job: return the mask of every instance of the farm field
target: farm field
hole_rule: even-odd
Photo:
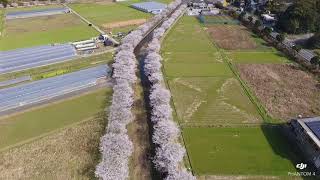
[[[230,57],[232,62],[236,64],[268,64],[272,63],[277,64],[290,63],[290,62],[286,57],[285,55],[280,52],[268,52],[250,51],[231,51],[233,52],[228,52],[228,56]]]
[[[214,24],[239,24],[239,21],[237,20],[232,19],[230,16],[222,15],[217,15],[215,16],[200,16],[199,19],[200,22],[203,23],[207,25]]]
[[[248,33],[245,39],[243,33],[238,33],[239,31],[228,31],[231,29],[238,29],[242,26],[237,25],[213,25],[208,27],[213,30],[211,35],[212,39],[218,46],[229,50],[224,52],[232,63],[236,65],[242,79],[244,79],[249,86],[270,115],[279,121],[288,121],[300,114],[304,117],[317,116],[320,111],[317,99],[319,99],[319,88],[317,88],[319,81],[309,73],[304,72],[299,66],[292,62],[282,53],[271,47],[264,45],[265,49],[257,47],[250,49],[242,49],[233,45],[238,43],[232,41],[235,39],[240,42],[253,42],[263,44],[266,44],[262,39],[251,33],[243,27],[243,31]],[[224,37],[220,36],[219,33],[227,33]],[[221,46],[220,41],[223,41]]]
[[[233,74],[229,68],[223,61],[221,56],[217,49],[212,45],[206,35],[196,18],[184,16],[178,23],[165,39],[162,50],[164,59],[164,72],[167,77],[168,84],[173,96],[173,101],[179,120],[186,125],[211,125],[237,123],[260,123],[261,120],[255,108],[250,102],[242,90],[237,80],[233,78]],[[199,52],[200,57],[197,56]]]
[[[6,148],[12,146],[23,143],[25,142],[42,136],[53,131],[64,127],[87,119],[91,119],[97,116],[99,112],[103,110],[106,103],[106,97],[110,95],[111,91],[110,89],[106,90],[100,90],[80,96],[63,101],[54,102],[54,103],[36,108],[33,110],[23,113],[8,117],[4,117],[0,119],[1,126],[0,127],[0,149]]]
[[[249,51],[247,50],[254,51],[276,51],[274,48],[267,45],[265,41],[261,39],[254,34],[250,32],[244,26],[235,24],[236,25],[216,24],[210,24],[205,26],[206,30],[206,31],[216,45],[221,48],[227,50],[244,50]]]
[[[253,39],[251,39],[250,33],[245,29],[247,28],[237,25],[213,25],[211,26],[207,26],[207,30],[206,30],[218,46],[221,48],[229,50],[246,49],[253,49],[257,48],[257,45]]]
[[[32,79],[33,80],[37,80],[45,78],[48,74],[53,74],[57,72],[62,71],[66,73],[68,73],[72,72],[86,68],[96,66],[102,64],[107,64],[112,62],[112,53],[104,53],[104,54],[89,56],[91,57],[84,57],[80,58],[70,61],[65,62],[37,68],[26,70],[24,71],[0,75],[0,81],[6,81],[4,80],[14,79],[18,77],[31,75]]]
[[[110,3],[106,4],[90,3],[80,3],[70,4],[70,7],[78,13],[87,19],[101,28],[105,30],[108,30],[108,32],[113,31],[111,32],[115,33],[117,32],[114,30],[118,30],[120,29],[118,28],[113,29],[112,27],[107,27],[112,23],[117,23],[130,20],[147,19],[151,17],[151,14],[145,13],[129,7],[130,2],[127,3],[129,4],[121,3]],[[127,26],[138,27],[132,24],[127,24]],[[121,30],[123,30],[123,26]]]
[[[212,126],[236,124],[241,124],[262,123],[261,119],[255,108],[241,89],[241,87],[236,79],[231,77],[226,78],[222,77],[186,77],[169,79],[168,82],[173,98],[174,105],[179,119],[183,125],[188,126],[196,125],[197,126]]]
[[[99,146],[100,138],[104,132],[106,122],[103,113],[99,117],[74,124],[70,126],[58,130],[43,137],[13,148],[0,152],[0,179],[77,179],[81,179],[85,180],[94,179],[94,174],[95,166],[99,160]]]
[[[86,39],[93,37],[99,34],[92,28],[86,25],[83,21],[73,14],[62,14],[58,15],[35,17],[29,18],[6,20],[5,27],[3,32],[3,36],[0,41],[0,50],[7,50],[48,44],[57,43],[62,43]]]
[[[282,64],[239,64],[238,67],[241,77],[248,83],[250,87],[265,106],[270,115],[281,120],[287,121],[300,114],[304,117],[315,116],[319,115],[320,111],[320,102],[316,99],[320,99],[319,81],[311,74],[306,72],[298,67],[293,65]]]
[[[165,67],[166,75],[170,77],[201,77],[222,76],[232,76],[232,73],[225,64],[221,63],[201,63],[203,64],[191,63],[187,64],[183,63],[174,63],[166,62]],[[179,71],[176,70],[179,69]]]
[[[255,175],[278,176],[286,176],[288,172],[295,172],[295,168],[292,162],[296,162],[295,156],[291,152],[290,147],[277,127],[263,126],[261,127],[248,127],[226,128],[184,128],[183,132],[185,136],[187,146],[193,167],[193,170],[198,174],[237,175]]]
[[[167,81],[167,85],[171,92],[175,118],[181,126],[193,172],[199,177],[208,176],[217,176],[238,178],[259,176],[281,178],[287,175],[288,171],[295,172],[293,153],[284,136],[280,132],[280,128],[276,125],[264,126],[266,120],[262,118],[252,100],[251,94],[245,91],[235,75],[233,64],[239,64],[254,63],[259,64],[268,63],[283,64],[287,63],[287,59],[270,47],[264,45],[264,41],[252,35],[243,28],[243,32],[247,34],[244,40],[248,40],[255,46],[250,49],[241,50],[236,48],[227,51],[216,46],[211,40],[215,40],[210,37],[205,26],[201,25],[195,17],[184,16],[172,29],[165,38],[161,49],[163,60],[163,71]],[[226,63],[231,59],[233,63]],[[223,27],[219,30],[223,32]]]

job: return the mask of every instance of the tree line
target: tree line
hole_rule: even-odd
[[[306,33],[313,32],[320,32],[320,0],[297,0],[283,12],[282,11],[279,15],[279,20],[277,24],[277,28],[284,32],[292,34]]]
[[[123,39],[121,44],[118,48],[112,65],[113,69],[113,73],[112,77],[114,81],[112,101],[109,109],[108,122],[105,135],[101,137],[100,147],[100,151],[102,155],[100,162],[96,167],[95,174],[97,178],[105,180],[125,180],[129,178],[129,161],[134,149],[133,144],[128,135],[126,126],[135,119],[132,109],[134,102],[134,91],[133,87],[137,80],[136,72],[137,68],[137,61],[134,52],[135,47],[137,46],[147,33],[153,27],[164,18],[165,18],[181,4],[181,0],[176,0],[169,4],[166,9],[130,33]],[[157,144],[156,153],[153,162],[157,170],[159,170],[166,180],[195,180],[191,173],[180,167],[185,151],[184,147],[179,144],[177,138],[180,130],[172,120],[172,110],[170,106],[170,92],[160,84],[163,80],[161,70],[160,55],[158,54],[160,49],[160,43],[159,39],[163,36],[165,31],[171,26],[176,18],[182,13],[186,6],[180,6],[184,9],[179,9],[168,19],[163,24],[155,33],[152,43],[148,47],[148,55],[145,68],[149,80],[154,83],[159,81],[159,83],[153,84],[150,95],[150,103],[152,107],[152,116],[151,120],[154,124],[153,128],[154,130],[152,138],[154,143]]]

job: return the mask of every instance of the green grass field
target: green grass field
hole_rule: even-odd
[[[199,19],[200,22],[203,23],[207,25],[220,24],[230,24],[228,25],[232,24],[235,25],[240,23],[238,22],[240,21],[232,19],[230,16],[222,15],[218,15],[216,16],[200,16]]]
[[[237,63],[249,63],[247,64],[254,63],[287,63],[291,62],[285,57],[285,55],[279,52],[264,52],[254,51],[250,52],[242,51],[237,51],[235,52],[231,52],[229,53],[229,57],[230,57],[232,62]]]
[[[225,76],[229,77],[232,76],[232,72],[230,70],[225,64],[219,63],[206,63],[198,64],[194,62],[189,64],[183,63],[165,63],[165,67],[164,67],[166,75],[170,77],[204,77],[221,76]]]
[[[181,78],[170,79],[168,82],[173,98],[173,102],[178,116],[182,124],[188,126],[196,125],[203,126],[212,126],[236,124],[242,124],[261,123],[262,121],[254,106],[249,100],[242,90],[237,80],[233,78],[213,77],[191,77],[193,78],[179,77]]]
[[[203,32],[201,27],[196,18],[192,17],[184,16],[175,26],[168,34],[165,38],[162,47],[162,51],[165,52],[164,57],[165,59],[167,55],[173,54],[180,53],[181,57],[176,57],[183,59],[189,56],[184,56],[193,53],[212,53],[217,50],[212,46],[212,43]]]
[[[78,4],[70,4],[70,7],[78,13],[93,23],[103,28],[103,25],[106,24],[115,22],[128,20],[135,19],[141,19],[143,18],[148,19],[152,15],[129,7],[130,2],[129,0],[129,4],[119,3],[112,3],[103,5],[101,4],[88,3]]]
[[[279,51],[275,48],[267,44],[268,43],[261,38],[252,32],[250,32],[251,37],[258,46],[256,50],[262,52],[260,51],[265,52],[277,52]]]
[[[0,9],[0,38],[1,40],[2,33],[4,26],[4,13],[5,13],[4,9]]]
[[[265,127],[227,128],[185,128],[183,131],[186,141],[187,146],[193,169],[197,175],[205,175],[209,174],[224,175],[260,175],[287,176],[287,172],[296,172],[294,164],[296,160],[295,157],[288,144],[281,133],[279,128],[263,126]]]
[[[165,61],[164,66],[166,76],[175,77],[186,76],[190,77],[207,76],[231,76],[231,72],[228,68],[223,62],[219,54],[202,30],[196,19],[192,17],[188,17],[184,16],[182,20],[178,22],[173,31],[170,32],[164,40],[162,49],[164,61]]]
[[[27,76],[29,75],[31,76],[33,80],[38,80],[43,78],[48,74],[63,70],[68,70],[69,73],[72,72],[86,68],[96,66],[98,65],[111,63],[113,59],[112,57],[112,53],[103,53],[105,54],[96,55],[88,57],[85,57],[65,62],[36,68],[7,74],[1,75],[0,76],[0,81],[3,81],[23,76]]]
[[[196,18],[184,16],[176,25],[164,40],[163,45],[162,52],[164,59],[164,66],[163,71],[167,78],[169,87],[172,93],[174,105],[178,115],[179,120],[185,125],[210,125],[237,123],[261,123],[261,119],[258,114],[255,108],[243,91],[237,80],[233,78],[232,72],[225,62],[224,62],[220,53],[213,45],[208,38]]]
[[[104,110],[107,102],[107,96],[111,96],[111,89],[105,90],[105,89],[64,101],[52,104],[30,111],[10,117],[2,119],[0,119],[0,149],[30,140],[30,139],[38,137],[45,134],[72,124],[81,121],[98,116],[100,112]]]
[[[10,20],[6,21],[5,27],[3,32],[3,36],[0,41],[0,50],[5,50],[28,47],[56,43],[63,43],[87,39],[98,35],[99,33],[92,28],[88,26],[83,22],[76,16],[72,14],[60,14],[62,15],[47,16],[30,18],[22,19],[18,19]]]
[[[228,58],[233,59],[235,63],[286,63],[287,60],[271,48],[267,47],[248,51],[224,51],[213,44],[204,27],[193,17],[184,16],[168,34],[164,40],[161,52],[163,57],[163,69],[172,97],[172,102],[175,112],[174,116],[182,127],[188,153],[191,162],[192,168],[196,175],[209,175],[225,176],[236,175],[252,176],[256,175],[269,176],[287,176],[288,171],[295,172],[294,162],[299,158],[293,159],[294,155],[279,128],[272,125],[266,126],[262,125],[264,121],[258,112],[256,106],[249,100],[249,95],[245,93],[239,81],[231,71],[231,65],[227,63]]]

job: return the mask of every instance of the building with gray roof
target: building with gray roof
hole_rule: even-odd
[[[294,119],[290,122],[290,126],[293,133],[295,137],[297,144],[297,145],[303,153],[304,156],[306,161],[312,163],[319,172],[320,168],[320,117],[314,117],[310,118],[302,118]]]
[[[159,14],[160,13],[165,9],[167,5],[162,3],[156,2],[150,1],[152,2],[145,2],[132,4],[131,6],[136,9],[140,10],[144,12],[155,14]]]

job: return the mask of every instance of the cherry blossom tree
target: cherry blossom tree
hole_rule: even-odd
[[[104,155],[102,161],[97,165],[95,173],[97,177],[104,179],[110,179],[125,180],[129,176],[129,172],[128,167],[129,158],[133,151],[133,145],[129,138],[126,134],[120,134],[108,133],[101,138],[101,143],[100,150],[103,155]]]
[[[150,89],[150,94],[149,96],[151,109],[151,121],[153,124],[153,133],[152,138],[153,142],[157,147],[155,156],[153,162],[157,170],[163,174],[165,174],[167,180],[192,180],[196,179],[191,173],[181,166],[185,153],[185,149],[178,142],[180,131],[177,125],[173,120],[172,115],[172,109],[170,106],[170,100],[171,96],[169,91],[165,88],[161,68],[162,64],[161,63],[162,59],[159,53],[161,48],[160,41],[166,32],[182,14],[186,6],[182,4],[171,16],[171,17],[165,20],[160,27],[154,30],[152,39],[149,43],[146,51],[147,53],[145,60],[144,71],[149,80],[152,85]],[[180,3],[180,1],[175,1],[168,6],[168,9],[175,10]]]
[[[137,61],[133,51],[151,29],[158,24],[181,4],[181,0],[176,0],[168,5],[168,8],[145,23],[130,33],[122,40],[121,45],[117,48],[114,60],[112,77],[114,82],[112,100],[109,110],[108,119],[108,125],[106,129],[106,134],[101,138],[100,149],[102,155],[101,162],[97,165],[95,173],[96,177],[105,180],[123,180],[128,179],[129,173],[128,163],[133,150],[133,145],[127,134],[126,126],[135,119],[132,112],[132,108],[134,101],[134,96],[133,85],[137,80],[136,72],[137,66]],[[175,19],[179,16],[176,10],[167,21],[161,24],[167,28],[162,27],[154,31],[154,37],[147,49],[146,63],[144,68],[147,76],[153,84],[150,96],[150,104],[152,107],[152,115],[151,120],[154,124],[153,142],[158,145],[154,162],[159,171],[163,172],[168,174],[167,179],[181,179],[193,176],[178,168],[179,164],[182,160],[185,151],[179,143],[176,143],[179,133],[179,129],[172,119],[172,110],[170,106],[170,92],[163,87],[163,78],[161,70],[161,63],[162,59],[159,54],[160,48],[160,39],[168,28],[174,23]]]

